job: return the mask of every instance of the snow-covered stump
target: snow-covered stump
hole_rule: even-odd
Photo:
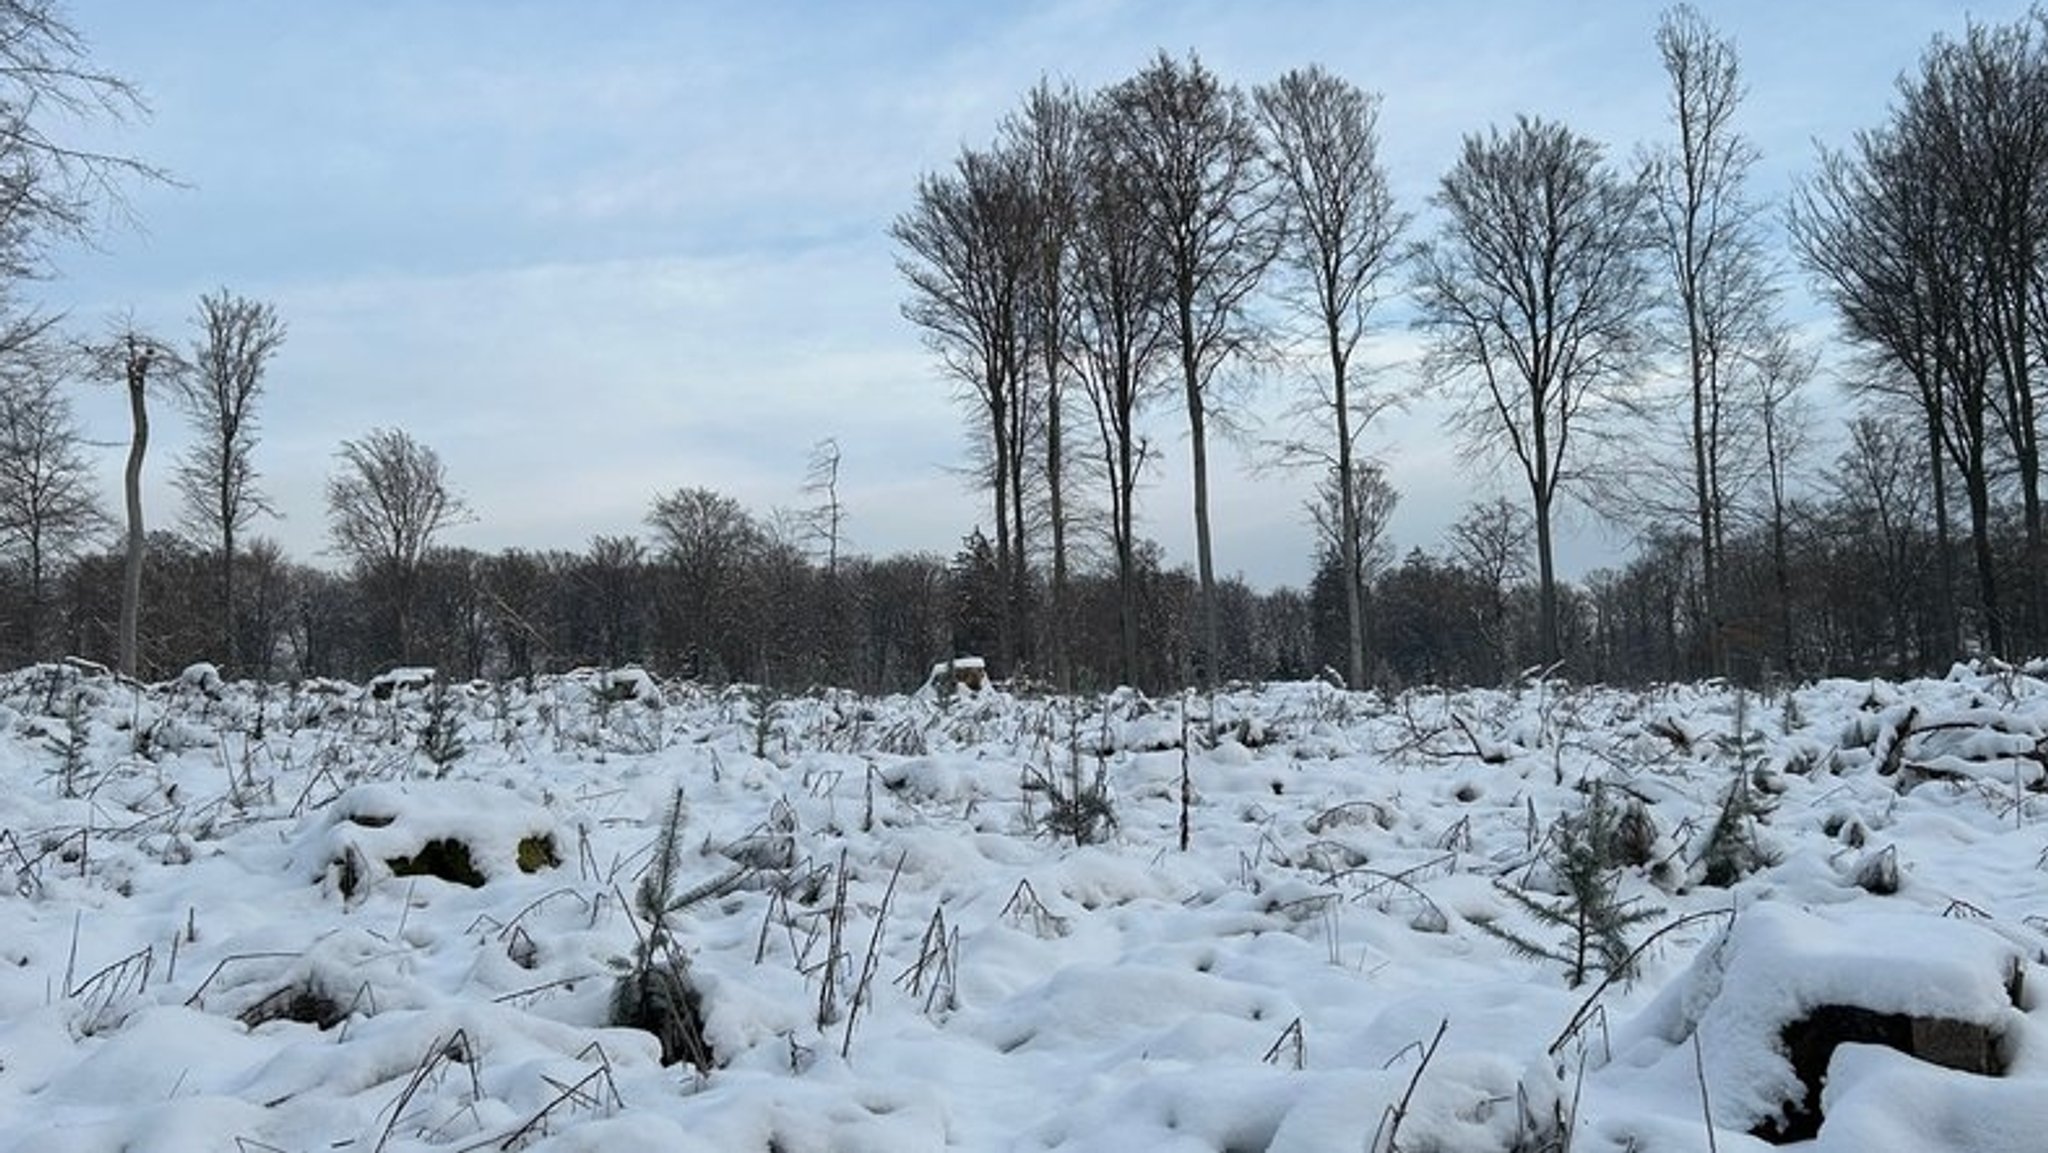
[[[1859,1047],[1883,1046],[1916,1061],[1930,1079],[1946,1076],[1935,1068],[1992,1077],[2003,1076],[2021,1034],[2038,1027],[2021,1008],[2026,956],[2016,944],[1984,924],[1926,914],[1813,913],[1779,903],[1761,903],[1744,910],[1735,923],[1614,1040],[1617,1062],[1663,1071],[1670,1081],[1698,1079],[1708,1092],[1713,1123],[1777,1143],[1809,1140],[1821,1132],[1826,1105],[1847,1091],[1842,1062]]]
[[[329,884],[350,900],[382,879],[395,876],[428,876],[478,889],[495,877],[534,873],[560,864],[558,843],[549,814],[504,789],[471,782],[438,781],[396,785],[379,783],[357,786],[340,795],[321,816],[307,853],[317,859],[316,870],[323,883]]]

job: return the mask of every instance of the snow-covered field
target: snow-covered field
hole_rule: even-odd
[[[1311,683],[1236,689],[1210,698],[772,697],[592,673],[522,686],[393,687],[221,685],[203,669],[147,689],[64,665],[0,676],[0,1150],[745,1150],[802,1153],[861,1150],[1745,1150],[1804,1092],[1790,1051],[1825,1074],[1817,1148],[1862,1153],[2048,1149],[2048,795],[2042,794],[2048,682],[2018,672],[1960,670],[1941,682],[1827,682],[1765,697],[1708,685],[1625,692],[1557,684],[1384,698]],[[1625,931],[1640,972],[1610,983],[1596,950],[1584,984],[1506,938],[1575,955],[1561,846],[1597,799],[1620,866],[1595,873],[1640,920]],[[622,975],[667,939],[688,960],[712,1067],[668,1063],[653,1032],[606,1025]],[[1099,771],[1117,821],[1089,846],[1045,831],[1058,794],[1089,793]],[[661,937],[638,899],[671,812],[682,830]],[[1722,817],[1736,782],[1760,815]],[[1811,1021],[1863,1039],[1812,1046]]]

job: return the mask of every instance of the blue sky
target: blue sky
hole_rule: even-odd
[[[1651,42],[1660,4],[1583,2],[953,3],[364,2],[307,4],[74,0],[68,10],[100,63],[137,83],[154,108],[149,120],[85,137],[168,168],[182,184],[135,192],[139,228],[113,228],[95,249],[60,252],[58,276],[35,291],[88,332],[118,314],[186,340],[198,295],[221,286],[274,303],[291,332],[270,373],[257,464],[284,518],[258,526],[300,559],[318,561],[325,544],[321,487],[341,440],[396,424],[437,449],[477,518],[447,538],[474,547],[584,547],[593,534],[637,533],[653,496],[683,485],[717,488],[757,510],[796,503],[810,445],[837,436],[854,546],[874,553],[951,549],[985,511],[957,468],[967,459],[963,416],[898,308],[903,296],[885,232],[921,175],[980,143],[1041,74],[1093,87],[1129,76],[1156,51],[1197,52],[1217,73],[1246,87],[1313,61],[1383,94],[1382,143],[1402,206],[1417,212],[1465,134],[1528,112],[1561,119],[1624,155],[1663,130],[1663,81]],[[1739,46],[1751,92],[1742,125],[1763,151],[1756,190],[1773,198],[1812,163],[1815,140],[1836,144],[1883,119],[1894,79],[1936,32],[1960,29],[1966,8],[1930,0],[1703,3],[1700,9]],[[1311,534],[1299,510],[1309,477],[1257,475],[1227,446],[1214,483],[1217,565],[1262,585],[1305,580]],[[1426,405],[1368,438],[1403,494],[1396,543],[1432,548],[1466,500],[1491,495],[1493,481],[1465,474]],[[1153,427],[1167,458],[1141,499],[1142,528],[1180,562],[1193,557],[1182,414],[1161,407]],[[166,402],[152,451],[151,522],[168,525],[176,506],[164,483],[184,433]],[[1567,544],[1568,572],[1614,561],[1626,545],[1588,525]],[[94,438],[124,438],[124,411],[103,394],[81,408]],[[2010,1],[1967,9],[1996,21],[2025,11]],[[1395,326],[1382,350],[1395,359],[1409,338]]]

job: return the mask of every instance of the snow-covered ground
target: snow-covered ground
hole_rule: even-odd
[[[440,699],[407,676],[374,687],[222,685],[207,669],[146,689],[64,665],[0,676],[0,1151],[744,1150],[813,1153],[858,1150],[1746,1150],[1804,1093],[1789,1039],[1800,1021],[1854,1009],[1867,1037],[1821,1050],[1819,1149],[1864,1153],[2048,1149],[2048,1020],[2040,1006],[2048,935],[2048,682],[2018,672],[1969,670],[1911,685],[1831,681],[1765,697],[1709,685],[1629,692],[1558,685],[1382,697],[1311,683],[1238,688],[1211,698],[799,697],[656,684],[643,675],[586,673],[526,686],[456,686]],[[1593,797],[1634,836],[1613,897],[1636,912],[1637,975],[1567,987],[1567,965],[1516,949],[1509,935],[1570,958],[1574,934],[1529,907],[1563,908],[1560,819],[1583,821]],[[672,811],[682,818],[667,936],[687,958],[713,1067],[665,1063],[655,1034],[606,1024],[620,976],[651,951],[638,894]],[[1707,845],[1738,779],[1762,814],[1728,828],[1761,866],[1723,887],[1705,884]],[[1093,845],[1045,831],[1056,795],[1089,790],[1100,773],[1117,822]],[[2000,1075],[1958,1070],[1977,1053]]]

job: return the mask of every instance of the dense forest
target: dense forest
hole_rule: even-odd
[[[241,677],[361,677],[405,663],[468,679],[631,663],[705,680],[906,690],[948,655],[984,655],[1000,677],[1082,689],[1327,676],[1355,686],[1494,683],[1535,667],[1608,682],[1937,672],[1962,655],[2021,656],[2048,648],[2048,579],[2035,385],[2048,333],[2048,14],[1937,35],[1865,132],[1826,148],[1783,204],[1754,195],[1737,48],[1689,7],[1666,12],[1652,41],[1668,82],[1665,136],[1619,149],[1537,116],[1474,132],[1425,204],[1397,204],[1378,153],[1378,96],[1316,66],[1245,88],[1166,53],[1100,92],[1045,81],[949,167],[917,178],[893,224],[904,309],[961,403],[987,515],[947,552],[871,557],[848,550],[837,444],[815,446],[800,509],[755,510],[698,486],[650,496],[644,536],[598,536],[583,550],[477,552],[445,544],[469,515],[433,449],[394,427],[343,442],[327,487],[330,565],[304,564],[262,536],[260,405],[289,324],[270,305],[223,290],[200,299],[191,335],[120,330],[84,338],[5,294],[0,308],[0,667],[74,655],[152,679],[206,659]],[[120,114],[135,95],[92,68],[74,31],[48,5],[3,3],[0,289],[47,272],[49,245],[88,234],[125,181],[164,179],[143,162],[68,150],[37,119],[50,104]],[[1252,380],[1290,395],[1292,423],[1265,450],[1302,477],[1315,537],[1309,588],[1258,590],[1214,571],[1206,448]],[[1414,390],[1442,402],[1473,462],[1509,478],[1513,496],[1476,498],[1436,548],[1394,553],[1387,526],[1399,498],[1376,463],[1376,419]],[[123,516],[103,508],[70,395],[88,379],[127,386],[133,420]],[[1183,434],[1191,454],[1197,555],[1183,566],[1138,532],[1147,466]],[[1631,561],[1573,582],[1556,571],[1555,519],[1574,505],[1625,528],[1638,543]],[[191,448],[167,466],[147,457],[149,420],[164,405],[191,426]],[[169,467],[183,505],[154,531],[139,509],[142,469]],[[1416,364],[1367,364],[1369,341],[1396,326],[1423,339]],[[1795,285],[1824,303],[1832,331],[1787,316]]]

